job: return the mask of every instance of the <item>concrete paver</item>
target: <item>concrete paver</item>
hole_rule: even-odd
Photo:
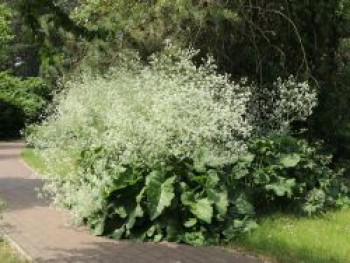
[[[0,196],[8,204],[3,216],[4,222],[2,227],[17,245],[36,262],[59,263],[149,263],[155,262],[160,263],[256,263],[261,261],[253,257],[241,255],[232,251],[229,252],[221,248],[212,247],[208,248],[166,243],[157,244],[145,243],[121,242],[93,236],[84,228],[70,226],[67,222],[68,214],[49,207],[48,203],[39,199],[36,189],[42,187],[42,180],[38,179],[34,174],[20,159],[20,154],[25,144],[21,142],[0,143]]]

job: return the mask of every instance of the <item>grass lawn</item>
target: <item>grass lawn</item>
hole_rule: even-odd
[[[267,218],[261,222],[259,228],[239,241],[240,246],[245,250],[252,251],[275,259],[279,262],[318,263],[346,263],[350,262],[350,209],[345,209],[335,212],[330,212],[323,217],[315,218],[299,218],[291,216],[276,216]]]
[[[40,173],[44,171],[45,170],[45,166],[44,162],[35,152],[32,148],[25,148],[22,152],[22,157],[25,162],[32,168],[37,172]]]

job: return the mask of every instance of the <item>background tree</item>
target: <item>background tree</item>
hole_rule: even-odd
[[[6,45],[9,41],[13,39],[13,36],[9,25],[11,17],[11,14],[9,9],[6,5],[2,4],[0,4],[0,58],[2,59],[6,58],[7,52],[7,45]]]
[[[230,73],[234,79],[246,77],[263,87],[268,86],[278,77],[288,77],[291,73],[301,80],[307,79],[319,88],[320,100],[319,108],[309,123],[302,124],[311,131],[306,135],[309,139],[323,139],[338,154],[350,154],[348,147],[350,139],[348,110],[349,104],[349,95],[348,45],[350,0],[295,1],[283,0],[262,1],[258,0],[213,1],[189,0],[166,1],[108,0],[35,0],[31,1],[17,0],[11,3],[21,16],[21,23],[31,35],[31,47],[35,46],[35,56],[29,64],[37,65],[35,73],[40,74],[54,84],[61,76],[87,66],[92,70],[99,72],[107,70],[111,66],[118,64],[118,52],[126,48],[136,49],[146,63],[150,54],[163,48],[165,39],[170,39],[174,42],[185,47],[191,46],[202,50],[196,59],[199,61],[208,54],[212,54],[216,60],[220,71]]]

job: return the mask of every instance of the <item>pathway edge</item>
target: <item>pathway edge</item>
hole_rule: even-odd
[[[14,240],[10,235],[6,234],[4,236],[3,234],[3,239],[14,249],[19,253],[21,257],[30,262],[35,263],[34,259],[15,241]]]

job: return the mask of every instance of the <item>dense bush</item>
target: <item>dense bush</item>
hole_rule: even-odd
[[[244,80],[240,83],[231,82],[228,75],[218,75],[210,58],[198,68],[191,61],[196,52],[179,50],[170,46],[163,53],[152,56],[149,66],[143,66],[136,57],[127,57],[122,64],[103,77],[84,76],[80,81],[71,82],[71,88],[57,99],[57,110],[40,126],[34,126],[28,140],[40,150],[47,163],[50,179],[46,187],[52,193],[56,204],[70,208],[79,221],[87,223],[96,235],[106,234],[114,238],[127,238],[158,241],[163,240],[178,241],[194,244],[209,244],[230,240],[240,233],[248,231],[256,226],[256,215],[278,209],[293,209],[310,214],[341,203],[346,192],[338,181],[339,175],[329,168],[329,158],[320,154],[306,143],[287,136],[292,122],[296,120],[305,120],[315,105],[315,92],[305,83],[298,83],[292,78],[286,81],[276,80],[274,92],[257,97],[258,90]],[[267,97],[271,100],[263,117],[253,112]],[[272,139],[253,139],[265,135]],[[300,95],[306,100],[298,104]],[[261,123],[269,124],[258,128]],[[258,121],[259,116],[266,121]],[[271,134],[279,134],[275,139]]]
[[[86,219],[95,234],[105,234],[115,238],[128,238],[157,241],[164,240],[179,241],[197,245],[210,244],[233,240],[239,235],[256,227],[257,216],[266,213],[280,211],[291,211],[301,214],[311,214],[347,203],[348,188],[341,181],[341,175],[329,168],[331,157],[322,155],[315,148],[311,147],[304,141],[288,137],[275,137],[277,138],[255,140],[249,143],[249,152],[222,164],[215,164],[187,157],[171,157],[154,167],[126,165],[119,167],[118,175],[112,179],[111,185],[105,187],[99,194],[104,194],[104,203],[102,207],[92,212]],[[96,175],[103,176],[101,172],[114,174],[115,156],[101,148],[93,148],[82,152],[78,165],[84,174],[97,174],[91,178],[79,178],[76,186],[87,187],[91,192],[96,186]],[[98,172],[102,163],[104,171]],[[109,160],[105,161],[108,154]]]
[[[0,116],[1,120],[0,125],[0,136],[17,136],[26,123],[31,123],[37,121],[42,113],[47,102],[50,98],[51,91],[44,81],[38,78],[33,78],[25,80],[21,80],[20,78],[13,77],[5,73],[0,73],[0,103],[1,107]]]
[[[23,128],[23,122],[18,120],[22,120],[25,118],[25,114],[24,114],[22,109],[15,105],[3,100],[0,100],[0,137],[14,137],[18,136],[19,131]]]
[[[348,203],[348,196],[349,192],[348,187],[343,177],[343,170],[331,170],[332,157],[322,153],[320,145],[311,146],[304,140],[294,138],[290,136],[274,136],[267,139],[255,139],[250,143],[249,152],[253,154],[254,158],[252,162],[248,163],[244,184],[252,189],[244,191],[250,194],[256,209],[262,212],[272,212],[278,209],[282,211],[293,211],[299,213],[312,214],[318,211],[323,211],[328,208],[335,207]]]
[[[81,2],[78,8],[72,9],[71,15],[77,23],[96,30],[103,26],[113,31],[122,31],[132,37],[134,46],[140,45],[140,52],[149,53],[160,48],[165,37],[175,39],[186,45],[192,45],[201,50],[204,54],[208,52],[212,53],[226,72],[230,72],[238,76],[247,75],[253,77],[269,78],[281,75],[300,72],[302,67],[304,71],[308,66],[313,69],[320,70],[324,73],[333,65],[334,48],[337,44],[337,34],[343,30],[343,16],[347,7],[343,0],[323,0],[316,3],[307,3],[301,0],[289,2],[279,0],[261,1],[204,1],[196,0],[160,1],[140,1],[128,0],[108,1],[95,0]]]

